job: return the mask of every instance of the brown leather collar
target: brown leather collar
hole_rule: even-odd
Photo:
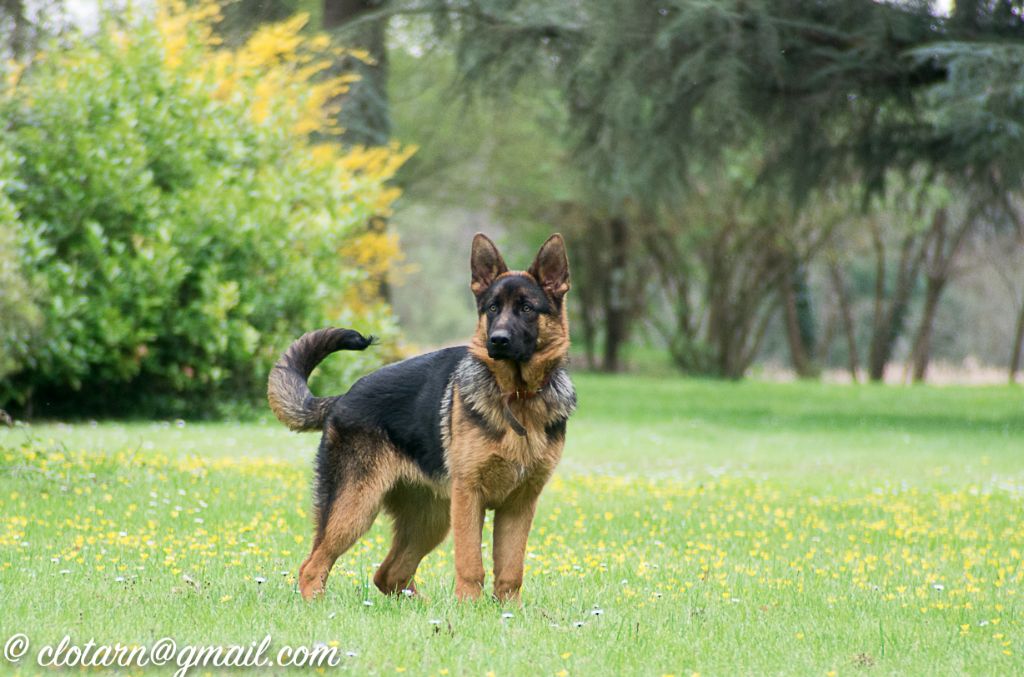
[[[539,387],[534,390],[521,390],[517,389],[507,393],[502,393],[503,403],[503,412],[505,420],[516,433],[521,437],[525,437],[527,433],[525,426],[521,423],[512,411],[510,405],[512,401],[522,401],[531,399],[541,394],[548,385],[551,377],[550,373],[544,380]]]
[[[507,401],[522,400],[526,400],[531,399],[537,396],[545,389],[546,385],[534,390],[515,390],[508,393],[502,393],[502,395]]]

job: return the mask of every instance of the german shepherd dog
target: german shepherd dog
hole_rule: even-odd
[[[471,286],[478,308],[477,328],[469,346],[448,348],[388,365],[358,380],[344,396],[314,397],[306,384],[311,371],[328,355],[337,350],[364,350],[374,341],[353,330],[328,328],[305,334],[286,351],[269,376],[268,399],[275,416],[294,431],[322,430],[315,468],[314,499],[315,534],[311,554],[300,567],[298,585],[306,600],[322,594],[333,563],[369,529],[382,507],[394,519],[391,549],[375,573],[374,583],[384,594],[415,593],[413,579],[420,561],[453,530],[456,574],[455,593],[459,600],[479,598],[486,578],[480,550],[485,509],[494,509],[494,596],[501,600],[518,600],[523,576],[525,547],[540,493],[561,457],[568,418],[576,407],[576,394],[565,368],[569,343],[565,296],[569,288],[569,269],[563,238],[556,233],[544,243],[528,271],[510,271],[492,240],[478,233],[471,244]]]

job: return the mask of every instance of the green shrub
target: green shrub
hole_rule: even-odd
[[[382,157],[309,142],[309,134],[330,122],[319,110],[340,83],[313,83],[312,47],[305,48],[296,21],[258,33],[251,44],[233,51],[215,49],[209,42],[209,8],[187,13],[181,9],[121,25],[108,20],[97,36],[75,38],[31,65],[1,99],[2,141],[14,154],[0,175],[3,197],[17,209],[18,250],[42,313],[41,337],[18,362],[33,365],[10,374],[4,398],[17,399],[33,392],[38,412],[110,413],[213,412],[215,402],[261,398],[268,369],[290,341],[309,329],[333,323],[385,334],[393,332],[388,307],[351,298],[366,276],[344,252],[363,237],[368,219],[395,196],[383,183],[405,156],[392,150]],[[380,357],[380,351],[329,362],[334,370],[361,370]]]
[[[2,177],[7,175],[15,156],[0,146],[0,402],[15,399],[18,394],[9,384],[8,375],[31,365],[30,359],[33,345],[41,324],[42,316],[31,288],[21,268],[21,260],[18,255],[16,233],[18,222],[17,210],[4,193],[5,181]]]

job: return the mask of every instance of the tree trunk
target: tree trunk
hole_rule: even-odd
[[[811,356],[808,351],[801,325],[798,306],[798,284],[795,272],[792,267],[788,267],[783,274],[781,286],[785,333],[790,351],[792,365],[798,377],[803,378],[809,378],[815,375]]]
[[[903,332],[911,295],[917,282],[919,269],[925,254],[928,241],[915,234],[908,235],[903,239],[894,289],[886,307],[885,298],[885,281],[884,246],[876,223],[872,232],[875,243],[876,263],[875,315],[868,367],[870,380],[877,382],[883,380],[886,367],[891,358],[896,342]]]
[[[690,302],[690,273],[688,260],[682,256],[672,233],[668,231],[654,219],[647,219],[638,230],[642,233],[642,240],[660,284],[669,315],[663,319],[658,312],[647,316],[651,324],[665,338],[671,359],[680,370],[689,373],[707,373],[705,356],[698,346],[695,323]]]
[[[30,21],[27,16],[25,2],[24,0],[0,0],[0,17],[7,16],[11,23],[11,30],[5,40],[12,55],[17,58],[28,52],[29,44],[29,35]]]
[[[603,371],[616,372],[621,369],[621,348],[627,337],[628,305],[626,290],[626,281],[628,260],[627,253],[627,227],[624,219],[616,216],[608,220],[610,248],[610,261],[608,278],[605,287],[605,338],[603,362]]]
[[[904,332],[912,285],[897,291],[896,297],[892,300],[889,312],[878,339],[878,351],[872,353],[869,368],[869,376],[872,381],[879,382],[883,380],[886,368],[890,360],[897,341]]]
[[[388,68],[388,55],[386,45],[387,18],[378,18],[359,22],[353,29],[345,30],[347,24],[381,8],[387,0],[323,0],[323,26],[325,30],[335,33],[341,46],[351,49],[363,49],[370,56],[369,63],[351,56],[343,56],[334,69],[336,73],[355,73],[360,79],[353,83],[348,92],[340,96],[341,112],[342,140],[349,145],[382,146],[388,143],[391,133],[391,125],[387,90]]]
[[[875,256],[875,282],[873,311],[872,334],[868,357],[868,373],[870,381],[881,381],[884,376],[884,371],[888,359],[884,352],[884,337],[886,333],[884,303],[885,299],[886,255],[884,243],[878,223],[873,219],[868,223],[871,227],[873,248]]]
[[[774,244],[774,233],[766,228],[760,233],[747,233],[733,222],[721,228],[704,256],[706,271],[705,305],[707,309],[706,342],[711,347],[718,376],[735,380],[742,379],[759,352],[768,326],[777,308],[776,303],[783,302],[778,291],[783,288],[785,276],[791,265]]]
[[[742,379],[760,352],[771,319],[775,311],[773,306],[763,310],[755,309],[754,313],[750,318],[747,331],[743,334],[743,340],[746,345],[733,373],[728,374],[729,378],[736,380]],[[758,312],[761,312],[760,319],[756,320]]]
[[[1021,366],[1022,350],[1024,347],[1024,301],[1023,299],[1018,314],[1015,335],[1012,351],[1010,358],[1009,375],[1009,382],[1012,384],[1016,383],[1016,378]]]
[[[970,34],[974,34],[978,29],[979,7],[981,0],[958,0],[953,3],[953,10],[951,16],[951,23],[957,28]]]
[[[913,359],[913,365],[912,378],[915,383],[923,382],[925,377],[929,361],[931,337],[938,305],[945,281],[929,278],[926,291],[926,297],[921,321],[914,344],[912,353]]]
[[[606,267],[602,261],[602,222],[592,216],[584,205],[574,202],[564,202],[554,218],[564,226],[563,230],[573,263],[573,293],[580,323],[586,363],[588,370],[596,370],[598,366],[597,347]]]
[[[597,366],[596,351],[595,329],[587,313],[582,313],[581,318],[584,348],[586,365],[588,370],[596,370]]]
[[[914,382],[923,382],[930,358],[931,340],[936,313],[941,296],[954,271],[953,264],[968,233],[975,223],[979,209],[973,205],[953,233],[947,233],[947,209],[941,208],[936,210],[928,240],[929,245],[925,249],[929,254],[925,305],[912,352],[913,365],[912,378]]]
[[[854,383],[858,383],[859,359],[854,322],[848,294],[842,280],[838,264],[832,260],[829,264],[829,274],[838,300],[842,322],[848,345],[848,368]]]
[[[577,245],[570,250],[579,256],[573,260],[574,265],[573,274],[575,280],[572,284],[573,292],[579,300],[577,307],[580,308],[580,323],[582,327],[584,352],[587,360],[587,369],[597,370],[597,322],[594,315],[600,304],[601,284],[597,282],[595,272],[602,270],[601,262],[597,260],[596,252],[587,243],[578,241]],[[585,236],[579,240],[587,241]],[[578,270],[584,274],[577,274]],[[592,225],[595,230],[598,226]]]

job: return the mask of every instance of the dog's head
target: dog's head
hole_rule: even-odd
[[[544,243],[527,271],[510,271],[494,243],[483,234],[478,233],[473,240],[471,259],[472,282],[471,288],[476,298],[479,319],[477,341],[482,343],[491,359],[524,363],[530,361],[536,351],[556,342],[567,344],[567,325],[563,301],[569,289],[569,270],[564,241],[560,234],[554,234]]]

